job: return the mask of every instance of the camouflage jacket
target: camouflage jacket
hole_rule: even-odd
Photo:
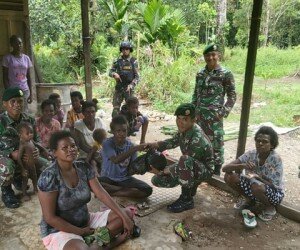
[[[36,142],[40,142],[40,139],[36,132],[35,123],[35,119],[31,117],[24,113],[22,113],[19,120],[15,121],[8,116],[7,112],[3,112],[0,116],[0,157],[9,157],[10,154],[14,151],[18,149],[19,145],[19,141],[20,139],[18,133],[16,129],[19,123],[22,122],[28,122],[32,124],[33,126],[34,132],[34,136],[33,140]]]
[[[119,74],[122,81],[123,82],[117,82],[116,88],[120,89],[126,87],[130,84],[133,84],[135,87],[138,83],[140,78],[139,76],[138,69],[138,63],[136,59],[132,57],[127,58],[123,58],[122,56],[116,60],[113,64],[112,67],[109,72],[109,77],[113,77],[114,72]]]
[[[180,146],[181,151],[183,155],[187,155],[193,157],[194,159],[204,163],[208,170],[213,171],[214,167],[213,153],[213,149],[212,145],[210,141],[201,128],[195,123],[191,130],[184,133],[176,133],[172,138],[164,140],[159,143],[159,152],[168,149],[172,149]]]
[[[192,99],[192,103],[196,106],[196,112],[200,113],[204,110],[216,111],[219,115],[223,117],[227,117],[234,105],[236,100],[236,95],[234,79],[233,74],[228,70],[220,66],[217,67],[217,68],[211,71],[208,71],[207,67],[200,70],[197,74],[196,78],[196,82],[194,92]],[[225,103],[225,95],[228,97]]]

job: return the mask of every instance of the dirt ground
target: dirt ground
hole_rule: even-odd
[[[232,208],[234,202],[237,198],[230,194],[212,187],[204,183],[198,189],[195,201],[195,209],[178,214],[171,214],[164,208],[148,216],[135,218],[142,231],[141,237],[127,242],[118,249],[154,249],[158,250],[165,249],[234,249],[300,249],[300,225],[277,214],[273,221],[266,223],[258,220],[258,226],[251,230],[245,228],[242,222],[242,216]],[[31,201],[27,202],[17,209],[7,209],[0,201],[0,250],[13,249],[44,249],[39,236],[39,223],[41,216],[40,206],[37,197],[33,196]],[[299,132],[288,134],[280,136],[280,145],[277,150],[284,160],[284,176],[286,193],[285,202],[291,203],[295,207],[300,208],[298,168],[300,164],[300,153]],[[169,137],[160,133],[160,128],[164,125],[175,124],[175,117],[151,112],[148,106],[142,105],[142,111],[152,116],[146,140],[148,142],[160,140]],[[176,221],[182,221],[193,231],[193,238],[183,243],[181,238],[174,233],[173,226]],[[229,162],[235,158],[237,144],[237,140],[225,142],[225,162]],[[110,118],[110,103],[106,103],[107,111],[104,115],[104,120],[108,125]],[[246,149],[250,149],[254,147],[253,139],[248,137]],[[179,158],[180,152],[176,149],[168,152],[175,158]],[[132,140],[138,142],[139,134]],[[92,199],[92,203],[98,202]]]

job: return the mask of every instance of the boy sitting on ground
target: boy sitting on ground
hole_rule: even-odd
[[[94,130],[93,135],[94,143],[91,150],[87,156],[86,158],[86,162],[91,164],[93,167],[96,174],[100,173],[101,172],[99,168],[98,170],[97,164],[97,161],[94,159],[98,159],[101,158],[101,154],[102,146],[103,141],[107,138],[106,131],[103,129],[99,128]],[[99,176],[100,175],[96,176],[99,177]]]
[[[228,185],[246,198],[247,199],[234,205],[236,209],[242,209],[248,207],[253,206],[256,201],[262,202],[265,207],[263,211],[257,216],[264,221],[269,221],[276,213],[275,205],[276,206],[281,203],[284,196],[283,181],[282,182],[283,174],[283,165],[280,156],[275,151],[275,149],[278,145],[278,135],[271,127],[263,126],[255,133],[255,143],[256,149],[249,151],[245,153],[237,159],[223,167],[223,172],[225,172],[224,180]],[[245,169],[245,175],[240,173]]]
[[[143,144],[135,145],[127,138],[128,130],[128,123],[125,117],[121,115],[113,117],[110,127],[113,137],[109,138],[103,142],[102,157],[102,165],[101,176],[99,180],[108,193],[112,196],[143,198],[150,196],[152,193],[152,188],[146,183],[131,176],[129,172],[130,165],[137,157],[137,152],[145,150],[147,145]]]
[[[148,117],[142,114],[139,110],[139,102],[137,98],[132,96],[133,97],[129,97],[126,101],[126,104],[122,106],[120,114],[125,116],[128,122],[129,126],[128,132],[128,136],[135,135],[135,133],[139,131],[141,127],[142,128],[141,135],[140,144],[145,143],[145,137],[147,132],[148,126],[149,120],[148,122]]]

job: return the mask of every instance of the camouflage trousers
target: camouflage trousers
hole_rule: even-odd
[[[195,185],[199,185],[202,182],[207,180],[212,177],[212,173],[205,167],[204,163],[201,162],[188,155],[182,155],[177,163],[171,164],[173,165],[168,166],[171,174],[169,175],[165,175],[157,174],[152,177],[152,184],[158,187],[162,187],[171,188],[180,185],[187,188],[191,188]]]
[[[223,138],[224,134],[223,125],[223,118],[219,119],[211,112],[207,112],[197,116],[197,124],[202,128],[204,132],[209,138],[212,144],[214,152],[214,162],[215,166],[221,166],[224,162],[224,142]]]
[[[0,186],[5,185],[5,186],[11,184],[11,183],[16,176],[20,176],[21,174],[21,169],[11,158],[5,157],[0,157]],[[40,156],[38,160],[39,162],[39,166],[42,166],[38,169],[37,170],[38,176],[45,168],[49,166],[51,162],[41,157]]]
[[[126,102],[128,98],[132,96],[134,96],[134,90],[132,90],[129,92],[128,92],[123,89],[116,89],[113,96],[113,106],[112,117],[113,117],[119,114],[121,105],[124,99]]]

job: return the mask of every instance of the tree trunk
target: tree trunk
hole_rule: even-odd
[[[263,46],[268,46],[269,38],[269,30],[270,14],[270,0],[265,0],[266,12],[265,18],[266,18],[264,27],[263,28],[263,33],[265,40],[264,38]]]
[[[217,19],[216,26],[216,42],[219,44],[222,55],[224,55],[225,49],[225,34],[224,30],[226,22],[227,6],[227,0],[216,0]]]

